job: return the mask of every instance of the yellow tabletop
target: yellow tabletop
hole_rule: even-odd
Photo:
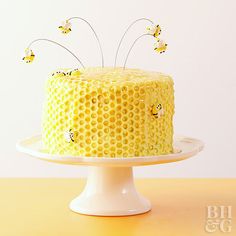
[[[71,200],[80,193],[84,186],[86,180],[80,179],[0,179],[0,236],[57,236],[100,235],[105,236],[122,235],[156,235],[164,236],[169,235],[174,236],[179,235],[183,236],[224,235],[223,231],[232,231],[225,234],[226,235],[236,235],[236,216],[235,212],[236,206],[236,179],[140,179],[136,180],[137,189],[145,196],[150,199],[153,208],[150,212],[140,215],[124,217],[104,217],[88,216],[77,214],[69,210],[68,205]],[[232,210],[231,217],[227,210],[221,220],[220,216],[220,205],[224,209]],[[210,216],[215,218],[207,218],[207,206],[216,207],[211,209]]]

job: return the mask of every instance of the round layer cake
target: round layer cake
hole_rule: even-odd
[[[171,77],[160,73],[133,69],[113,68],[87,68],[79,70],[69,70],[67,69],[54,72],[46,82],[46,100],[44,105],[42,137],[44,146],[46,151],[52,154],[93,157],[126,157],[151,156],[171,153],[173,150],[173,132],[174,96],[173,81]]]

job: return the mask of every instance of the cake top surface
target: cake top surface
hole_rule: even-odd
[[[105,68],[99,67],[91,67],[83,69],[78,70],[68,69],[60,69],[52,73],[49,79],[53,78],[61,80],[65,80],[73,82],[79,81],[103,83],[121,84],[130,82],[137,83],[157,81],[168,82],[172,81],[171,77],[162,73],[150,71],[147,71],[139,69],[124,69],[120,67],[103,67]]]

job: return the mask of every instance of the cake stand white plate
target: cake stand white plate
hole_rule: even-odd
[[[159,164],[178,161],[186,159],[195,155],[203,149],[204,145],[202,141],[188,137],[180,136],[174,139],[174,153],[165,155],[143,157],[125,158],[112,158],[90,157],[72,156],[52,155],[47,153],[43,148],[41,137],[41,135],[36,135],[18,142],[17,145],[17,150],[43,160],[64,164],[81,165],[85,165],[89,166],[89,173],[86,186],[81,194],[70,203],[70,209],[75,212],[88,215],[109,216],[117,216],[132,215],[144,213],[151,209],[151,205],[149,201],[139,194],[136,190],[134,183],[132,167],[137,166]]]

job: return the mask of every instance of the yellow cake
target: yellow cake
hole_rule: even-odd
[[[46,100],[44,105],[42,138],[45,149],[52,154],[73,155],[91,157],[123,157],[150,156],[162,154],[167,154],[173,152],[173,127],[172,120],[174,112],[174,98],[173,81],[170,76],[155,72],[146,71],[135,69],[111,68],[88,68],[79,70],[61,70],[53,73],[46,82]]]

